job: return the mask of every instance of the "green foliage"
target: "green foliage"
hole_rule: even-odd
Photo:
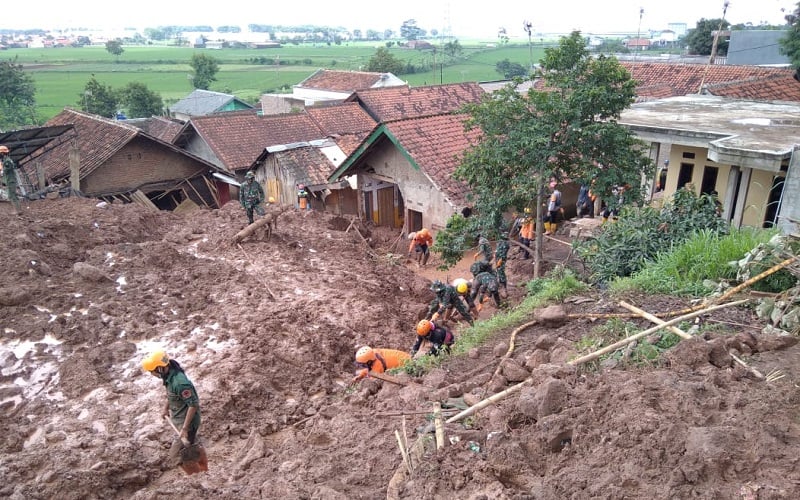
[[[516,77],[524,77],[528,75],[528,71],[525,67],[518,63],[512,63],[507,58],[496,63],[495,67],[497,72],[503,75],[504,79],[512,79]]]
[[[408,41],[417,40],[425,37],[426,33],[426,30],[419,28],[416,23],[416,20],[410,19],[403,22],[400,29],[400,36]]]
[[[404,64],[387,49],[389,48],[379,47],[369,60],[366,66],[365,70],[369,72],[390,73],[397,75],[403,73]]]
[[[660,357],[663,352],[675,346],[681,339],[677,335],[667,332],[662,332],[652,344],[650,340],[642,339],[617,350],[601,356],[601,360],[610,358],[635,365],[649,365],[655,363]],[[582,337],[576,344],[577,351],[582,354],[587,354],[636,334],[642,330],[636,324],[617,318],[609,318],[607,322],[592,329],[590,333]]]
[[[800,2],[798,2],[795,11],[785,16],[786,21],[789,25],[785,35],[780,40],[780,52],[788,56],[792,65],[796,70],[800,70]]]
[[[716,200],[708,195],[699,196],[687,189],[681,189],[659,210],[649,206],[639,207],[623,206],[618,222],[607,222],[597,238],[574,244],[577,252],[586,262],[591,272],[591,281],[596,282],[608,282],[617,277],[629,276],[645,267],[646,263],[655,259],[660,252],[669,252],[673,246],[683,242],[698,231],[707,230],[714,234],[725,234],[729,226],[717,213]]]
[[[526,285],[526,289],[529,296],[534,296],[546,301],[552,301],[559,302],[579,291],[585,290],[587,286],[579,280],[572,270],[559,265],[551,271],[546,278],[536,278],[530,281]]]
[[[112,88],[97,81],[93,75],[86,84],[82,93],[79,97],[78,105],[81,110],[85,112],[94,114],[108,118],[115,116],[118,108],[118,97]]]
[[[666,294],[696,296],[705,296],[716,288],[717,282],[736,279],[737,267],[733,264],[759,245],[768,241],[778,231],[774,229],[767,230],[744,227],[740,229],[731,228],[729,235],[705,229],[695,232],[687,239],[671,248],[660,251],[652,261],[648,261],[643,268],[629,277],[614,280],[611,284],[611,289],[616,293],[637,290],[652,294]]]
[[[602,196],[614,186],[623,184],[638,185],[643,175],[649,176],[654,167],[644,152],[643,144],[626,128],[617,123],[620,113],[634,101],[635,84],[627,70],[615,59],[602,56],[595,58],[590,55],[579,32],[574,32],[568,37],[562,38],[558,47],[546,49],[540,70],[531,78],[542,78],[547,92],[532,88],[525,94],[516,90],[522,79],[494,93],[480,103],[467,105],[465,109],[471,116],[467,127],[481,129],[482,139],[478,146],[468,151],[454,175],[470,185],[477,226],[497,228],[503,213],[510,209],[527,206],[542,193],[550,179],[570,179],[588,184],[593,181],[595,191]],[[630,201],[641,199],[641,192],[630,190]]]
[[[124,51],[121,40],[117,39],[115,40],[108,40],[105,45],[106,51],[118,58]]]
[[[730,23],[723,19],[709,19],[701,18],[697,23],[695,28],[689,31],[685,38],[685,42],[688,46],[690,53],[700,55],[710,55],[712,51],[714,37],[713,32],[719,30],[725,30],[730,27]],[[728,47],[728,40],[721,35],[718,39],[717,50],[717,55],[726,55]]]
[[[453,39],[445,43],[443,50],[445,54],[449,56],[454,58],[460,56],[463,52],[463,48],[457,39]]]
[[[16,59],[0,62],[0,130],[5,130],[18,128],[36,123],[35,102],[36,88],[32,77],[24,72],[22,64],[16,64]]]
[[[218,60],[211,56],[201,53],[194,53],[191,58],[190,65],[194,72],[192,83],[196,89],[208,90],[212,82],[217,81],[216,74],[218,73],[220,64]]]
[[[476,220],[471,217],[467,219],[460,214],[454,214],[449,219],[444,229],[439,232],[433,245],[431,250],[439,255],[442,261],[442,265],[440,267],[444,270],[453,266],[461,260],[465,251],[475,246],[477,227],[472,223]]]
[[[148,118],[152,116],[162,116],[164,111],[164,106],[161,96],[152,91],[144,84],[137,82],[131,82],[120,91],[120,100],[125,106],[127,110],[129,118]]]

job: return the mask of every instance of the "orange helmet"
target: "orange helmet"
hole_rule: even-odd
[[[148,371],[152,371],[161,366],[168,366],[170,358],[167,353],[163,350],[156,350],[146,357],[142,362],[142,366],[144,370]]]
[[[355,358],[356,362],[361,363],[367,363],[375,359],[375,354],[372,348],[368,346],[360,347],[356,353]]]
[[[425,337],[430,333],[434,326],[432,322],[428,320],[422,319],[417,325],[416,330],[418,335]]]

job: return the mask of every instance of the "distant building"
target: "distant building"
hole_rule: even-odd
[[[677,38],[682,37],[686,35],[688,31],[687,24],[685,23],[668,23],[668,29],[674,32]]]
[[[788,56],[780,54],[780,39],[787,34],[786,30],[735,30],[731,32],[727,57],[727,63],[734,65],[750,65],[791,66]]]

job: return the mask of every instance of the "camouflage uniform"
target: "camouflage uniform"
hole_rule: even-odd
[[[495,302],[495,305],[499,308],[502,306],[499,294],[499,287],[497,279],[491,272],[481,272],[475,277],[473,293],[473,298],[477,298],[478,305],[482,303],[485,295],[491,295]]]
[[[493,273],[492,267],[490,263],[484,260],[479,261],[475,262],[470,266],[470,270],[474,277],[477,277],[479,273],[486,272]]]
[[[426,319],[431,319],[434,313],[443,317],[448,308],[453,308],[459,312],[463,318],[472,324],[474,320],[454,287],[450,285],[446,285],[439,282],[434,282],[432,288],[436,293],[436,299],[430,303]]]
[[[479,238],[478,245],[479,251],[478,255],[482,254],[484,259],[488,262],[492,262],[492,254],[491,243],[485,236],[481,235]]]
[[[240,186],[239,199],[240,203],[245,210],[250,224],[254,223],[254,210],[258,215],[262,216],[266,213],[261,205],[264,200],[264,191],[260,184],[253,179],[249,178]]]
[[[17,213],[20,213],[20,205],[17,193],[17,187],[16,166],[10,156],[4,155],[2,159],[2,165],[3,179],[6,186],[8,200],[11,201]]]
[[[497,280],[500,286],[505,290],[507,289],[507,277],[505,271],[507,257],[509,249],[509,244],[506,238],[502,238],[497,244],[495,251],[495,260]]]

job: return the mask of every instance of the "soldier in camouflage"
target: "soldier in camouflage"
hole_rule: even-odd
[[[448,308],[454,308],[469,324],[473,324],[474,320],[454,287],[443,283],[439,280],[435,280],[431,286],[431,290],[436,293],[436,299],[430,303],[426,319],[436,319],[443,317]]]
[[[480,233],[478,243],[478,252],[476,252],[474,256],[474,260],[475,260],[482,256],[487,262],[491,262],[493,259],[491,244],[490,240],[484,235]]]
[[[484,271],[478,274],[474,279],[473,294],[473,298],[477,300],[476,308],[480,311],[481,310],[485,295],[490,295],[494,300],[495,304],[498,309],[503,307],[499,293],[499,285],[496,277],[493,273]]]
[[[498,283],[503,293],[504,298],[508,296],[507,287],[507,278],[505,270],[507,257],[509,250],[509,242],[506,234],[502,233],[495,249],[495,270]]]
[[[264,200],[264,193],[263,189],[259,183],[255,181],[255,173],[249,170],[245,176],[245,181],[240,185],[239,200],[241,205],[245,210],[248,218],[249,224],[253,224],[254,220],[254,211],[262,217],[265,213],[264,209],[261,205]]]

